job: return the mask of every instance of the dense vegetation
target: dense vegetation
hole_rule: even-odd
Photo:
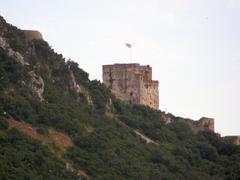
[[[21,134],[15,130],[11,130],[5,131],[1,130],[0,133],[0,179],[4,180],[13,179],[23,180],[30,179],[53,179],[51,180],[60,179],[64,180],[67,179],[78,179],[78,177],[69,171],[65,170],[65,164],[62,162],[51,153],[48,148],[33,140]]]
[[[204,133],[194,134],[187,125],[180,123],[173,115],[174,122],[165,125],[161,118],[160,112],[143,106],[129,106],[115,98],[105,86],[96,80],[90,81],[86,72],[79,68],[77,63],[70,60],[66,62],[62,55],[55,53],[47,42],[40,40],[26,41],[22,32],[16,28],[6,23],[3,18],[0,18],[0,32],[5,32],[4,36],[12,48],[24,54],[31,48],[33,53],[24,55],[30,65],[22,65],[14,59],[9,57],[4,50],[0,48],[0,175],[0,179],[76,179],[76,174],[66,170],[63,161],[58,158],[45,146],[13,129],[9,131],[6,119],[11,117],[19,121],[25,121],[40,129],[52,127],[70,136],[75,145],[64,154],[64,158],[71,160],[85,171],[89,178],[98,179],[202,179],[240,179],[240,147],[228,144],[221,141],[217,135],[212,133]],[[28,85],[31,80],[30,70],[43,78],[45,86],[43,95],[44,101],[39,100]],[[84,92],[77,93],[70,86],[70,69],[73,73],[77,83],[84,87]],[[154,140],[157,144],[146,144],[132,131],[136,129]],[[90,95],[92,103],[88,101]]]

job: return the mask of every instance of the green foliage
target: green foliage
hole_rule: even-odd
[[[0,81],[1,87],[0,85],[0,90],[2,90],[5,88],[12,86],[16,86],[17,88],[21,88],[22,86],[22,80],[28,80],[29,78],[29,77],[26,70],[20,63],[16,62],[17,61],[13,59],[8,57],[4,51],[0,48]]]
[[[58,159],[49,151],[47,147],[42,145],[19,133],[15,130],[5,132],[0,130],[0,179],[12,179],[10,180],[19,179],[23,180],[28,179],[60,179],[64,180],[69,179],[79,179],[76,175],[69,171],[65,170],[65,164]],[[5,136],[5,138],[2,137]]]
[[[94,80],[95,81],[91,81],[88,85],[88,88],[91,96],[93,100],[97,110],[98,111],[102,113],[104,113],[106,110],[108,102],[109,104],[110,96],[110,92],[100,81]]]
[[[32,107],[30,103],[22,96],[17,96],[19,95],[13,96],[11,96],[6,94],[0,93],[0,102],[2,103],[0,106],[2,106],[3,110],[9,114],[13,117],[18,120],[22,120],[23,119],[28,122],[32,122],[32,124],[35,120],[35,115]]]
[[[3,17],[0,16],[0,32],[7,38],[8,42],[13,50],[20,52],[24,52],[26,49],[27,45],[25,37],[23,32],[19,29],[14,26],[11,25],[7,23],[6,22],[3,18]]]
[[[0,130],[3,130],[8,129],[8,123],[5,117],[0,116]]]
[[[76,79],[76,82],[79,84],[85,85],[86,86],[89,82],[89,77],[88,73],[87,73],[80,68],[79,69],[79,65],[75,62],[71,60],[68,60],[66,63],[66,64],[68,68],[68,69],[72,71]]]
[[[218,155],[215,147],[213,147],[207,143],[200,143],[199,145],[198,143],[198,148],[200,152],[201,157],[204,159],[206,159],[210,161],[215,161],[218,157]]]
[[[102,83],[96,80],[90,81],[86,72],[79,68],[77,63],[70,61],[66,62],[62,55],[56,53],[44,40],[36,40],[26,43],[21,31],[8,24],[0,16],[0,31],[4,31],[11,46],[25,55],[29,62],[30,66],[23,66],[10,57],[0,48],[0,173],[0,179],[76,179],[75,175],[67,171],[63,163],[49,151],[47,147],[13,130],[8,130],[8,125],[5,119],[10,117],[30,123],[37,128],[38,133],[46,134],[46,128],[54,128],[67,134],[71,137],[75,145],[65,153],[65,157],[70,159],[94,179],[186,179],[203,180],[240,179],[240,147],[222,142],[216,134],[206,133],[194,134],[186,124],[181,123],[173,116],[174,122],[165,125],[160,112],[147,107],[138,105],[130,106],[116,99]],[[44,79],[44,101],[40,102],[31,91],[28,85],[30,78],[28,73],[32,70]],[[88,104],[85,92],[78,93],[70,88],[70,70],[74,75],[77,83],[81,85],[89,94],[93,102],[93,106]],[[153,140],[159,145],[151,144],[146,144],[133,132],[134,128]],[[34,52],[30,54],[25,53],[27,48],[31,48]],[[106,116],[107,112],[112,112],[112,117]]]

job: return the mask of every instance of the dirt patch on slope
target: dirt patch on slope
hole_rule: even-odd
[[[66,149],[67,148],[73,146],[73,143],[71,139],[66,135],[52,128],[48,129],[48,131],[47,135],[45,135],[38,133],[36,129],[29,124],[25,122],[20,122],[13,119],[8,119],[9,125],[9,129],[10,129],[14,128],[19,130],[21,132],[28,135],[33,138],[42,142],[42,143],[47,145],[50,149],[55,151],[56,150],[56,146],[60,151],[65,151]],[[55,148],[54,146],[55,144]]]
[[[73,146],[73,143],[71,139],[66,135],[62,133],[57,131],[54,129],[50,128],[49,130],[48,128],[48,135],[50,139],[62,149],[65,149],[69,147]]]
[[[48,146],[50,150],[52,150],[54,154],[60,158],[66,164],[66,168],[72,171],[75,171],[79,176],[83,176],[87,178],[88,178],[88,176],[85,172],[85,171],[81,169],[77,166],[71,161],[63,158],[62,155],[65,150],[70,147],[74,146],[74,145],[70,137],[52,128],[50,128],[46,131],[49,132],[45,135],[38,133],[36,129],[30,124],[22,121],[17,121],[11,118],[12,119],[8,119],[9,127],[9,129],[16,129],[20,131],[20,132],[29,136],[39,141]]]

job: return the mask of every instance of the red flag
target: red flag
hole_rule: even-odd
[[[131,46],[133,45],[129,43],[125,43],[125,45],[129,48],[133,47]]]

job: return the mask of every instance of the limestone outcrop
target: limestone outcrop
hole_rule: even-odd
[[[78,93],[82,93],[86,98],[87,101],[89,105],[92,105],[93,103],[93,101],[90,95],[86,89],[85,91],[85,88],[79,84],[77,83],[74,73],[73,74],[72,69],[71,71],[69,66],[69,75],[70,73],[69,77],[70,75],[69,83],[70,89]]]
[[[75,77],[72,71],[70,70],[69,69],[70,78],[70,82],[69,80],[70,85],[69,83],[71,89],[77,92],[78,93],[83,91],[81,87],[76,81]]]
[[[31,77],[30,86],[34,94],[38,97],[40,101],[43,101],[44,100],[43,96],[44,90],[44,82],[41,76],[36,75],[34,71],[30,71],[29,74]]]
[[[35,75],[37,74],[33,71],[30,71],[29,74],[31,78],[31,82],[30,80],[29,85],[33,92],[38,97],[40,101],[42,101],[44,100],[43,96],[44,88],[44,82],[41,76]],[[0,36],[0,48],[1,48],[6,52],[8,56],[14,59],[23,65],[29,65],[29,63],[25,61],[24,56],[18,52],[13,50],[10,46],[9,44],[4,37]],[[37,35],[35,36],[41,38],[40,37],[39,35],[37,36]],[[35,35],[31,36],[34,37],[34,36]],[[30,30],[29,32],[31,32]]]
[[[0,37],[0,47],[6,52],[8,56],[16,60],[22,64],[23,65],[28,65],[28,63],[24,61],[24,59],[23,55],[22,55],[18,52],[13,50],[7,42],[5,38],[1,36]]]

